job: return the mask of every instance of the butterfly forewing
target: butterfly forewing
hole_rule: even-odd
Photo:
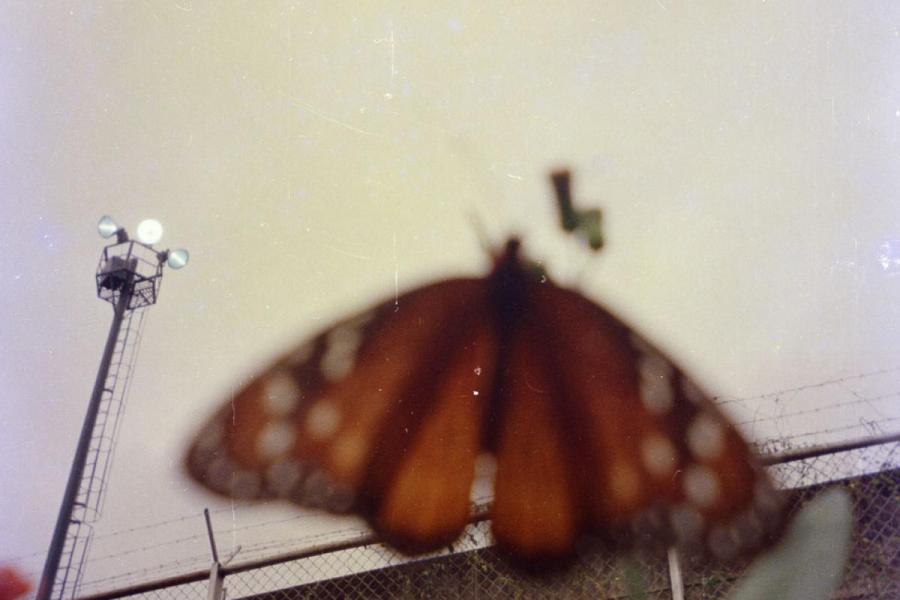
[[[212,490],[229,496],[262,498],[281,497],[302,504],[342,511],[355,506],[370,514],[377,509],[380,480],[389,481],[400,464],[400,455],[385,456],[386,440],[397,440],[397,423],[402,431],[418,424],[415,412],[423,415],[435,400],[428,394],[415,394],[422,379],[415,376],[439,369],[434,361],[450,351],[444,348],[445,329],[458,325],[457,318],[483,304],[485,286],[480,279],[453,279],[421,288],[340,323],[286,354],[234,395],[203,429],[188,454],[187,463],[191,475]],[[406,452],[403,442],[394,451]],[[368,498],[357,495],[365,487]]]
[[[588,434],[586,439],[574,434],[571,438],[588,470],[590,515],[595,530],[603,532],[626,530],[676,542],[693,550],[708,550],[720,558],[730,558],[757,547],[778,522],[780,516],[774,491],[764,472],[757,466],[745,441],[711,401],[669,359],[608,312],[577,293],[551,284],[531,283],[529,309],[544,325],[545,344],[554,347],[555,368],[561,377],[557,395],[564,405],[557,410],[574,416]]]

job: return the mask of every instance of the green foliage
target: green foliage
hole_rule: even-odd
[[[827,600],[839,584],[849,552],[852,523],[851,499],[844,489],[833,489],[825,491],[805,505],[797,515],[779,546],[752,564],[743,578],[739,581],[729,600],[767,600],[775,598],[789,598],[795,600]]]

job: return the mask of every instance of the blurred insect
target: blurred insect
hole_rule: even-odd
[[[780,528],[781,500],[739,433],[690,378],[642,335],[580,293],[560,287],[522,258],[521,242],[513,237],[493,259],[493,268],[485,277],[449,279],[421,287],[335,324],[273,362],[224,405],[199,432],[186,457],[190,475],[212,491],[238,498],[281,498],[298,504],[363,515],[387,542],[408,553],[436,550],[459,537],[470,518],[470,495],[477,457],[487,453],[495,457],[494,498],[490,511],[493,535],[501,550],[530,565],[571,555],[579,538],[586,533],[679,546],[694,553],[730,559],[759,548]],[[553,174],[564,228],[581,233],[592,247],[602,247],[598,211],[575,211],[570,200],[568,172]]]

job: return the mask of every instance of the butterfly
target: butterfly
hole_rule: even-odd
[[[482,278],[451,278],[415,289],[338,322],[271,363],[231,398],[204,424],[189,449],[185,463],[191,476],[212,491],[235,498],[284,499],[297,504],[362,515],[386,542],[407,553],[431,552],[457,539],[470,520],[470,495],[479,456],[492,455],[496,464],[490,513],[492,533],[500,549],[519,561],[533,565],[571,555],[585,533],[676,545],[696,555],[710,554],[725,560],[750,553],[771,540],[781,527],[782,499],[733,424],[671,359],[612,313],[576,291],[560,286],[523,257],[522,243],[514,237],[494,256],[491,271]]]

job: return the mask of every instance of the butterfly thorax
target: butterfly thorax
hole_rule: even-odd
[[[512,237],[507,241],[503,253],[499,255],[489,276],[490,296],[495,320],[502,341],[513,325],[521,315],[525,307],[527,296],[527,282],[533,276],[523,263],[520,257],[521,242],[518,238]]]

